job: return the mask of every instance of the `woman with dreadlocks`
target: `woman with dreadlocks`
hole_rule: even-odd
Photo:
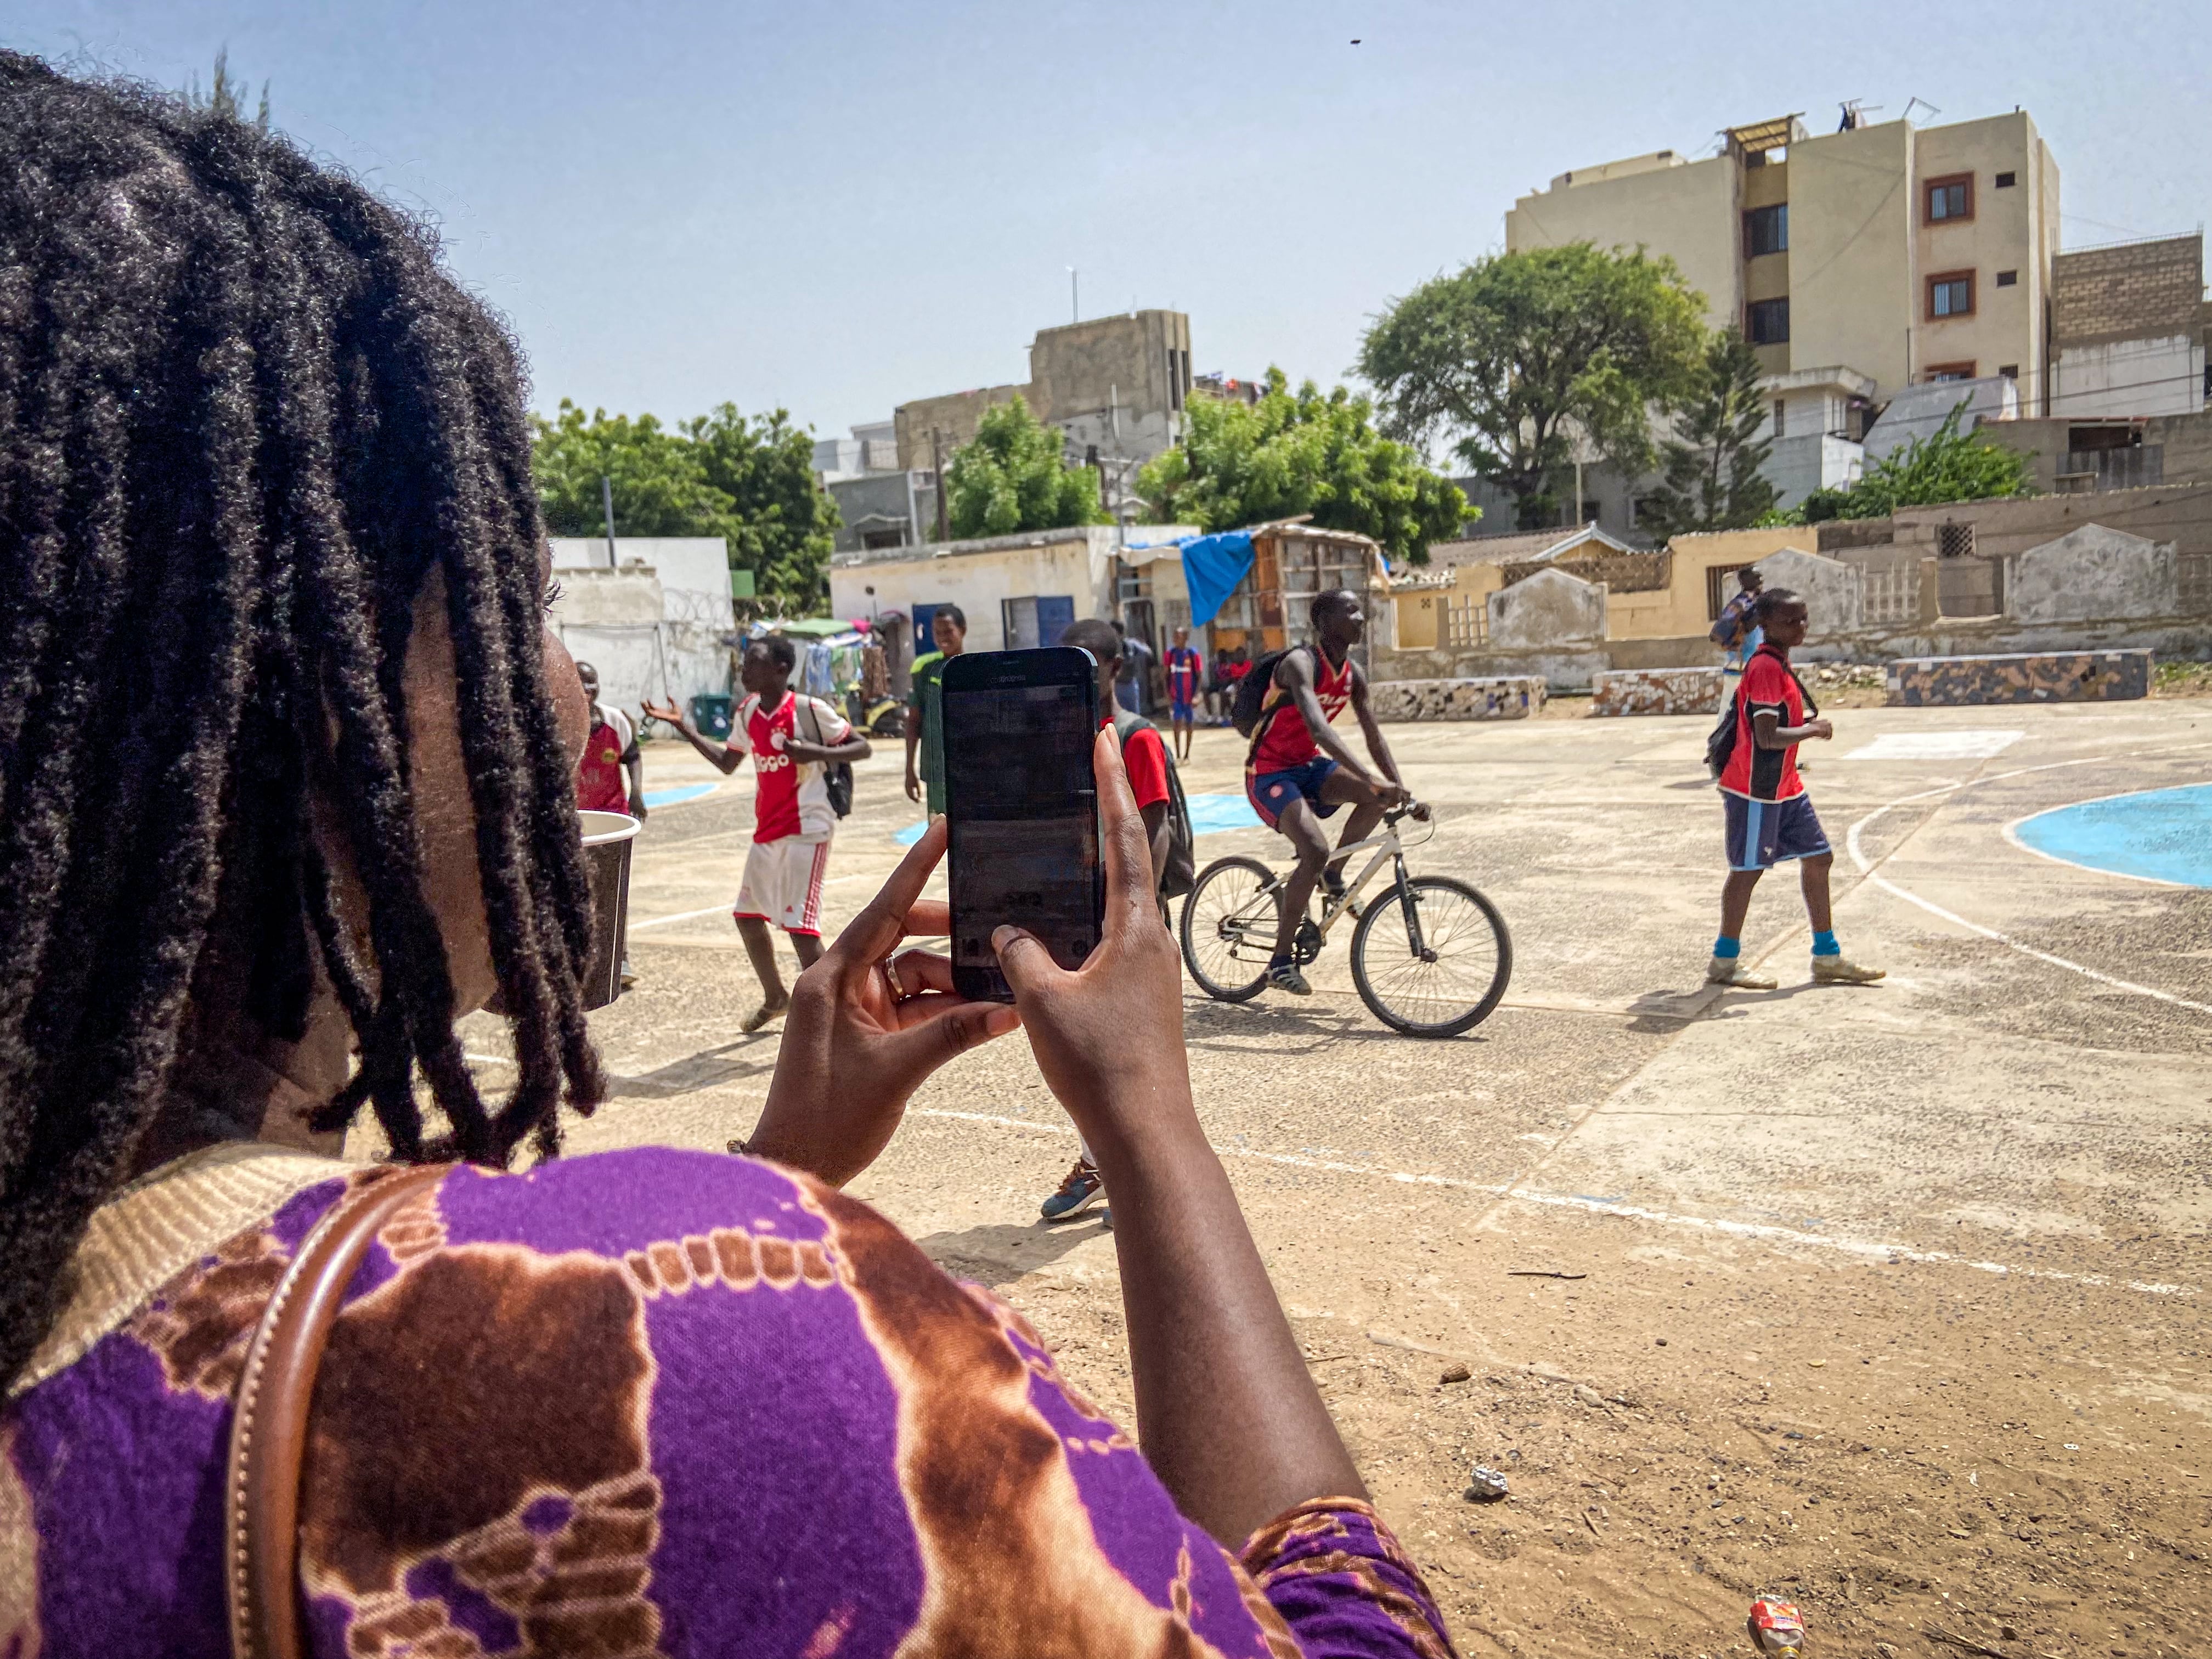
[[[226,1455],[248,1354],[275,1289],[340,1218],[393,1202],[335,1300],[304,1435],[292,1581],[314,1655],[1448,1654],[1450,1645],[1418,1575],[1374,1514],[1298,1353],[1190,1100],[1174,951],[1149,905],[1146,848],[1110,733],[1097,753],[1113,904],[1106,942],[1078,975],[1010,929],[998,941],[1020,1012],[958,1000],[943,958],[897,946],[946,922],[919,894],[945,843],[933,829],[799,988],[750,1158],[648,1148],[557,1161],[559,1102],[588,1113],[604,1091],[578,988],[592,923],[571,802],[586,711],[575,671],[540,618],[545,575],[514,348],[443,271],[425,232],[273,136],[137,88],[76,81],[0,52],[0,1654],[17,1659],[229,1652]],[[886,1221],[838,1189],[878,1154],[930,1072],[1018,1023],[1107,1174],[1117,1230],[1144,1454],[1067,1385],[1016,1315],[949,1279]],[[495,998],[512,1030],[516,1082],[503,1101],[478,1093],[453,1021]],[[385,1164],[340,1161],[341,1134],[366,1106],[392,1151]]]

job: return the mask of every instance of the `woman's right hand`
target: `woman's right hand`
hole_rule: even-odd
[[[1151,849],[1127,782],[1118,737],[1109,726],[1094,744],[1093,767],[1101,810],[1106,898],[1103,938],[1080,969],[1063,970],[1036,937],[1012,925],[998,928],[992,939],[1044,1079],[1101,1159],[1109,1164],[1135,1142],[1185,1131],[1196,1134],[1183,1034],[1178,951],[1161,921],[1153,890]]]

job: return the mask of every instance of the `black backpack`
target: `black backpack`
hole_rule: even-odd
[[[828,799],[837,817],[842,819],[849,816],[854,803],[854,779],[853,767],[849,762],[824,763],[824,783]],[[823,746],[823,737],[815,698],[794,692],[800,710],[805,712],[813,731],[809,740],[817,746]]]
[[[1291,651],[1309,648],[1297,646],[1267,653],[1254,661],[1249,672],[1238,682],[1231,710],[1232,723],[1242,737],[1255,738],[1261,725],[1266,699],[1280,662]]]
[[[1164,900],[1190,892],[1194,884],[1194,842],[1191,819],[1175,757],[1163,741],[1169,792],[1169,822],[1170,842],[1169,855],[1159,878],[1158,896]],[[1124,749],[1139,731],[1158,730],[1148,720],[1116,704],[1114,713],[1114,727]]]
[[[1730,718],[1717,727],[1708,738],[1705,758],[1709,771],[1716,777],[1724,771],[1733,754],[1739,723],[1733,707]],[[1819,716],[1817,702],[1779,652],[1772,652],[1799,689],[1808,719]],[[1744,679],[1740,675],[1734,703],[1737,708],[1741,704]],[[1771,647],[1762,645],[1753,656],[1770,653]]]

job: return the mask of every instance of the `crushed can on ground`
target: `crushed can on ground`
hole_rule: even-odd
[[[1802,1617],[1794,1602],[1764,1595],[1752,1603],[1747,1624],[1754,1648],[1762,1654],[1775,1656],[1777,1659],[1797,1659],[1803,1651],[1807,1639]]]
[[[1509,1487],[1506,1475],[1494,1469],[1479,1465],[1472,1468],[1470,1483],[1465,1495],[1472,1501],[1486,1502],[1504,1498],[1508,1494]]]

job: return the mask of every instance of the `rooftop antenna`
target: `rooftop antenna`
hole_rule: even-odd
[[[1869,112],[1880,109],[1881,106],[1867,104],[1863,100],[1854,99],[1841,101],[1842,119],[1838,131],[1847,131],[1857,130],[1868,125],[1867,117]]]
[[[1911,120],[1912,117],[1912,110],[1915,105],[1923,108],[1932,116],[1941,116],[1941,108],[1916,95],[1908,100],[1902,118]]]
[[[1071,265],[1066,268],[1071,278],[1071,323],[1079,322],[1079,276],[1076,266]]]

